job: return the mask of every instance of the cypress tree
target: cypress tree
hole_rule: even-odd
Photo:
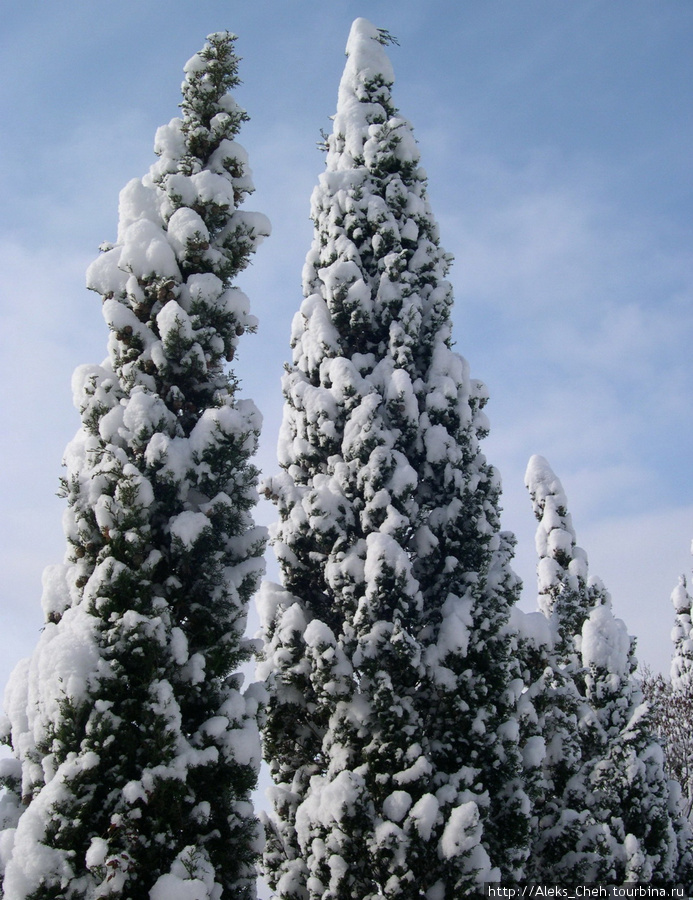
[[[629,637],[624,623],[613,616],[609,594],[600,586],[598,601],[584,625],[582,633],[582,656],[586,671],[586,698],[594,714],[593,731],[598,750],[585,763],[586,783],[589,787],[588,802],[596,820],[607,824],[611,832],[613,850],[612,877],[619,882],[636,882],[669,885],[674,881],[679,861],[679,843],[676,833],[684,827],[665,773],[662,748],[655,734],[650,713],[634,676],[637,663],[634,653],[636,639]]]
[[[654,711],[665,744],[667,767],[680,783],[685,801],[686,817],[690,818],[693,808],[693,737],[690,726],[693,716],[693,597],[689,589],[686,576],[682,575],[671,596],[675,611],[675,624],[671,634],[674,645],[671,666],[671,681],[664,686],[660,685],[660,702]]]
[[[72,384],[83,424],[65,453],[66,561],[45,573],[43,601],[47,622],[32,658],[17,669],[9,685],[6,736],[15,760],[7,768],[9,787],[23,802],[21,816],[8,816],[1,840],[5,900],[49,900],[114,896],[142,900],[167,900],[172,897],[252,898],[259,833],[249,796],[259,766],[258,688],[242,689],[238,666],[251,656],[251,643],[244,638],[247,604],[261,574],[264,531],[253,524],[257,474],[251,462],[261,420],[253,402],[237,399],[237,383],[224,364],[233,357],[240,335],[255,328],[246,297],[231,282],[269,229],[265,217],[237,208],[253,188],[245,150],[234,140],[246,115],[228,93],[238,82],[234,35],[219,32],[186,64],[181,116],[157,131],[155,147],[158,158],[145,177],[131,181],[120,194],[118,237],[87,270],[87,285],[100,294],[109,331],[108,356],[103,364],[80,367]]]
[[[270,690],[264,748],[275,782],[265,862],[270,882],[282,900],[386,897],[448,900],[479,891],[484,880],[519,877],[526,852],[528,799],[523,789],[515,705],[521,679],[509,652],[508,617],[519,585],[509,566],[513,537],[499,531],[499,478],[478,446],[487,431],[484,385],[470,378],[467,363],[451,349],[452,288],[446,278],[451,258],[441,248],[411,127],[391,100],[392,69],[384,49],[391,36],[359,18],[352,27],[332,135],[326,136],[327,166],[311,199],[315,236],[304,267],[304,299],[292,327],[293,360],[284,377],[285,410],[279,450],[282,472],[264,483],[280,514],[273,539],[283,584],[265,586],[262,601],[267,656],[262,668]]]
[[[580,648],[580,634],[594,604],[588,585],[587,555],[576,543],[576,536],[563,487],[545,459],[534,455],[528,464],[525,479],[538,523],[535,542],[538,556],[538,606],[549,628],[550,638],[540,648],[532,644],[520,648],[525,664],[525,675],[537,720],[534,730],[543,740],[546,751],[541,766],[541,777],[534,797],[532,849],[527,866],[528,876],[534,881],[596,882],[609,876],[612,855],[609,830],[595,820],[590,811],[583,774],[585,729],[592,718],[585,697],[585,680]]]
[[[634,674],[637,663],[634,656],[634,640],[628,636],[625,624],[613,616],[610,596],[599,579],[589,576],[586,552],[576,546],[576,538],[562,485],[542,456],[531,458],[525,479],[539,523],[537,533],[539,605],[554,632],[553,648],[546,656],[541,691],[534,684],[535,704],[543,713],[540,729],[547,743],[543,794],[536,805],[536,826],[530,868],[532,876],[540,881],[608,882],[639,881],[672,882],[682,844],[683,824],[664,771],[662,751]]]
[[[688,589],[686,577],[682,575],[671,596],[671,600],[675,610],[675,624],[671,635],[674,646],[671,667],[671,683],[674,690],[679,692],[693,694],[693,597]]]

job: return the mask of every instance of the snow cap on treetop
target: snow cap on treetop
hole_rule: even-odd
[[[555,559],[557,554],[564,553],[574,559],[584,557],[584,552],[575,547],[575,533],[572,523],[572,518],[567,510],[567,498],[561,483],[546,459],[538,455],[533,455],[529,461],[525,476],[525,484],[530,494],[535,516],[539,522],[536,538],[536,548],[540,557],[550,556]]]
[[[328,169],[350,169],[362,165],[367,154],[365,143],[371,138],[377,143],[373,129],[377,132],[384,123],[389,123],[391,129],[398,129],[399,157],[405,152],[412,161],[418,161],[418,149],[408,122],[398,116],[391,99],[390,90],[394,81],[394,72],[383,45],[396,42],[387,31],[377,28],[364,18],[359,18],[353,23],[346,48],[347,61],[339,86],[337,109],[334,119],[333,137],[337,142],[330,140],[331,152],[328,156]]]
[[[345,51],[348,58],[341,83],[349,80],[352,84],[355,77],[363,82],[373,79],[379,75],[390,87],[394,82],[394,72],[389,59],[383,48],[384,44],[391,40],[385,31],[377,28],[365,18],[357,18],[352,24]]]
[[[566,496],[560,481],[545,458],[535,454],[529,460],[525,475],[525,485],[530,493],[532,499],[534,511],[537,518],[541,518],[546,500],[550,496],[554,496],[556,504],[565,508],[567,504]]]

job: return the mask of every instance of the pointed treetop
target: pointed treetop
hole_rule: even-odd
[[[535,514],[539,520],[543,516],[547,499],[551,496],[554,507],[566,509],[567,504],[566,497],[560,481],[551,468],[547,460],[539,455],[534,455],[530,458],[525,475],[525,484],[530,493]]]
[[[539,557],[538,573],[539,577],[539,606],[547,616],[551,616],[561,590],[558,586],[563,583],[572,590],[578,590],[580,579],[587,581],[587,562],[585,552],[576,546],[576,536],[571,517],[567,509],[567,498],[561,483],[545,458],[535,454],[530,460],[525,475],[525,484],[530,494],[535,515],[539,523],[535,539],[537,553]]]
[[[394,81],[394,72],[383,45],[392,41],[387,32],[377,28],[365,19],[359,18],[353,23],[346,48],[347,60],[339,87],[337,109],[334,119],[334,135],[327,143],[328,148],[336,149],[339,155],[338,166],[342,169],[362,165],[364,155],[364,143],[368,136],[369,127],[389,123],[392,128],[398,128],[404,123],[400,120],[394,121],[397,111],[392,102],[390,90]],[[337,163],[328,156],[328,169]],[[416,144],[412,139],[405,144]]]
[[[181,86],[183,97],[180,107],[183,111],[183,120],[178,126],[186,137],[192,154],[207,163],[209,154],[218,147],[221,140],[234,138],[243,122],[248,120],[247,114],[236,102],[229,92],[240,83],[238,72],[239,58],[235,52],[236,35],[227,31],[210,34],[204,47],[190,58],[184,67],[185,79]],[[189,162],[192,173],[197,169],[192,158]]]
[[[346,53],[348,61],[345,71],[345,77],[350,74],[358,74],[364,82],[380,75],[387,84],[391,86],[394,82],[394,72],[389,59],[383,48],[387,43],[396,43],[395,39],[385,30],[377,28],[365,18],[357,18],[352,24],[346,47]]]

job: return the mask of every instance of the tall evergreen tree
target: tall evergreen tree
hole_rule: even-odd
[[[549,748],[544,763],[545,795],[538,805],[537,829],[532,857],[532,875],[540,880],[625,881],[671,882],[677,872],[684,826],[664,771],[662,751],[634,675],[634,640],[628,636],[624,623],[613,616],[610,597],[600,581],[588,576],[587,556],[577,545],[564,491],[545,459],[534,456],[528,467],[526,481],[539,523],[537,532],[539,603],[554,632],[554,650],[547,655],[547,671],[543,674],[545,695],[534,703],[543,713],[541,729],[547,739],[558,740],[554,749]]]
[[[671,666],[671,682],[674,690],[693,694],[693,597],[688,589],[686,577],[682,575],[671,596],[675,611],[675,624],[671,634],[674,647]]]
[[[566,497],[560,482],[542,457],[533,456],[524,477],[538,522],[535,541],[538,558],[538,606],[548,625],[550,639],[539,643],[531,638],[519,646],[529,696],[537,719],[528,732],[531,740],[538,736],[544,740],[545,751],[533,806],[532,848],[527,865],[527,875],[536,882],[559,881],[595,882],[605,878],[609,870],[609,832],[592,817],[586,798],[587,789],[581,776],[583,768],[583,738],[581,730],[589,719],[589,709],[584,697],[585,683],[580,648],[580,633],[594,603],[589,591],[586,553],[578,547]]]
[[[664,751],[665,769],[669,777],[680,785],[685,816],[690,819],[693,808],[693,731],[691,726],[693,722],[693,688],[688,686],[675,690],[670,680],[659,673],[655,674],[646,667],[641,678],[641,686],[644,697],[651,711],[653,724],[660,739]]]
[[[391,897],[448,900],[475,892],[483,880],[519,877],[526,852],[528,798],[522,788],[516,707],[519,679],[510,652],[507,621],[519,585],[509,566],[513,538],[499,531],[499,477],[480,452],[479,441],[487,432],[484,385],[470,379],[467,363],[451,349],[451,286],[445,278],[451,258],[441,249],[410,124],[397,113],[391,98],[392,70],[383,47],[391,38],[362,18],[352,26],[332,134],[326,138],[327,168],[311,198],[315,237],[304,268],[304,300],[292,328],[293,361],[284,378],[285,410],[279,449],[283,472],[265,483],[280,513],[273,541],[283,574],[283,586],[267,585],[262,598],[267,657],[263,667],[270,691],[264,746],[275,783],[265,859],[269,880],[282,900]]]
[[[525,476],[525,483],[530,494],[534,513],[538,523],[535,542],[538,559],[538,606],[551,624],[555,637],[555,657],[573,675],[579,676],[581,668],[579,637],[583,626],[595,603],[595,598],[589,588],[587,555],[576,543],[576,535],[567,506],[567,499],[561,483],[543,457],[536,455],[530,459]]]
[[[601,587],[601,595],[582,630],[582,655],[586,673],[586,698],[594,715],[593,726],[598,748],[584,764],[589,788],[588,801],[596,820],[607,824],[611,832],[613,851],[613,877],[620,882],[636,881],[644,883],[671,884],[677,872],[680,848],[677,834],[684,826],[665,772],[662,748],[655,734],[651,716],[634,675],[637,664],[634,653],[636,640],[628,635],[625,624],[613,616],[609,594]]]
[[[258,688],[242,692],[238,666],[251,655],[251,645],[244,637],[247,603],[262,572],[263,531],[252,523],[257,473],[251,463],[261,420],[253,403],[236,398],[236,382],[226,369],[242,332],[256,328],[245,295],[230,284],[269,229],[265,217],[237,209],[252,186],[246,153],[234,139],[246,115],[227,92],[238,83],[233,34],[218,33],[186,64],[181,116],[156,132],[157,161],[145,177],[131,181],[121,193],[118,237],[87,270],[87,286],[101,294],[110,335],[106,362],[77,369],[72,387],[83,425],[65,452],[66,562],[47,571],[43,601],[47,621],[34,656],[16,670],[9,686],[6,735],[15,760],[4,767],[8,786],[6,828],[1,837],[4,900],[67,900],[113,896],[151,900],[253,897],[259,830],[249,799],[259,765]],[[18,794],[24,807],[18,819],[11,809]]]
[[[675,624],[671,634],[674,647],[671,665],[671,678],[666,678],[660,673],[654,674],[648,668],[644,671],[641,681],[642,690],[651,710],[655,727],[663,745],[666,771],[681,787],[686,818],[690,818],[693,811],[693,683],[693,630],[691,622],[693,599],[688,589],[686,577],[682,575],[671,596],[675,611]]]

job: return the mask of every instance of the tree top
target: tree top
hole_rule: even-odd
[[[355,78],[363,82],[381,76],[382,80],[389,85],[394,84],[394,72],[389,59],[384,49],[384,45],[396,42],[388,32],[375,26],[365,18],[357,18],[352,24],[346,47],[346,53],[348,60],[344,73],[343,82],[348,78]]]

